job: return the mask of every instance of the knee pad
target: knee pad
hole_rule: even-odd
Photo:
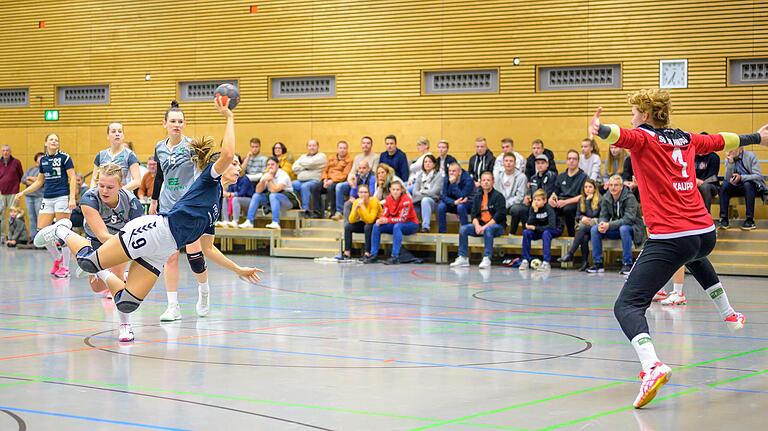
[[[142,299],[137,298],[133,295],[126,289],[122,289],[114,295],[114,301],[118,310],[124,313],[130,313],[136,310],[140,306]]]
[[[97,252],[90,246],[86,246],[79,250],[76,256],[77,262],[80,268],[82,268],[86,273],[94,274],[103,269],[100,264],[98,258]]]
[[[187,256],[188,261],[191,268],[194,273],[199,274],[205,272],[207,268],[204,256],[202,252],[196,252],[194,253],[188,253]]]

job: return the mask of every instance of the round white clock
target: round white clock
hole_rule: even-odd
[[[659,74],[660,78],[659,85],[660,88],[687,88],[688,84],[688,78],[687,59],[679,59],[677,60],[660,60],[660,65]]]

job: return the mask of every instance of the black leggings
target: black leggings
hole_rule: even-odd
[[[578,247],[580,248],[584,262],[588,261],[589,255],[589,245],[591,237],[590,233],[591,231],[591,226],[582,226],[576,231],[573,242],[569,251],[570,254],[573,255]]]
[[[344,230],[344,251],[351,251],[352,245],[352,233],[365,233],[364,251],[370,254],[371,242],[371,237],[373,224],[366,224],[361,221],[353,223],[345,223]]]
[[[649,333],[645,312],[650,305],[656,292],[661,289],[680,267],[684,264],[704,290],[719,283],[718,275],[707,257],[716,245],[716,232],[712,231],[707,233],[679,238],[658,240],[652,239],[648,240],[633,267],[615,303],[614,313],[623,331],[629,340],[641,333]]]

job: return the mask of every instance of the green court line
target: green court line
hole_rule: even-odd
[[[16,381],[10,383],[0,384],[0,388],[10,387],[27,384],[32,383],[36,383],[32,381]]]

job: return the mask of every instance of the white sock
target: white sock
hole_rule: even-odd
[[[198,288],[200,292],[204,293],[208,293],[209,291],[209,284],[207,281],[204,283],[198,283]]]
[[[167,298],[169,306],[170,305],[177,305],[178,303],[178,292],[172,292],[168,291],[167,294]]]
[[[46,244],[45,247],[48,251],[54,260],[59,260],[57,259],[61,258],[61,253],[59,249],[53,244]]]
[[[631,343],[635,350],[641,362],[642,368],[647,374],[650,370],[659,360],[656,354],[650,335],[646,333],[642,333],[635,336],[631,341]]]
[[[69,269],[69,265],[71,256],[71,252],[68,247],[64,247],[62,250],[62,258],[63,256],[62,265],[60,265],[66,269]]]
[[[673,283],[673,291],[678,294],[682,295],[683,293],[683,288],[684,284],[682,283]]]
[[[110,275],[112,275],[111,271],[107,270],[100,270],[95,274],[98,278],[106,283],[106,282]]]
[[[124,313],[119,311],[118,312],[119,319],[121,324],[130,324],[130,316],[128,313]]]
[[[70,229],[65,226],[61,225],[57,225],[55,229],[54,233],[56,237],[60,239],[61,241],[65,241],[68,236],[74,232]]]
[[[721,316],[724,319],[734,313],[734,311],[729,302],[727,296],[723,287],[721,283],[717,283],[717,284],[709,288],[705,289],[705,291],[713,301]]]

